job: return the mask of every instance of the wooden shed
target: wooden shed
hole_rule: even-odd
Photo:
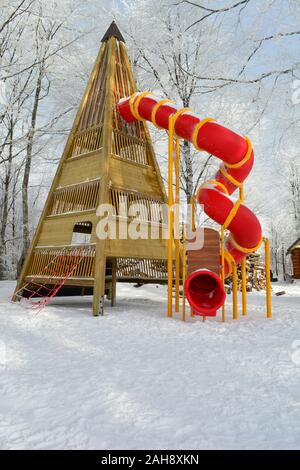
[[[298,279],[300,279],[300,238],[299,238],[288,248],[287,253],[291,255],[292,262],[293,268],[293,278]]]

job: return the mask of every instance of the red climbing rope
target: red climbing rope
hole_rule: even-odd
[[[20,300],[25,299],[30,303],[32,309],[38,312],[44,308],[59,291],[63,287],[67,280],[71,277],[78,267],[85,255],[85,250],[81,246],[80,248],[68,249],[64,249],[53,258],[43,269],[40,273],[34,276],[15,294]],[[42,278],[42,282],[37,281]]]

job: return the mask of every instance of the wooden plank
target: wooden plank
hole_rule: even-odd
[[[119,187],[136,190],[140,192],[147,193],[152,196],[161,197],[164,201],[164,196],[161,191],[157,176],[153,168],[137,165],[127,161],[112,156],[110,160],[110,178],[114,186]]]
[[[107,256],[118,257],[128,257],[130,254],[130,257],[143,258],[163,259],[167,259],[167,240],[151,240],[151,242],[148,240],[136,240],[128,239],[126,240],[108,240],[106,245],[105,252]]]
[[[112,37],[107,41],[108,53],[108,61],[105,94],[104,127],[103,125],[103,154],[102,152],[103,168],[98,201],[98,205],[109,203],[109,179],[110,159],[112,148],[112,122],[113,114],[114,92],[115,59],[116,47],[116,39]],[[93,315],[103,314],[103,299],[105,291],[105,269],[106,263],[105,248],[106,240],[100,240],[97,236],[96,243],[95,274],[93,305]]]
[[[192,250],[188,248],[192,246],[191,241],[187,247],[187,254],[188,266],[187,270],[189,276],[193,271],[200,269],[208,269],[214,272],[219,275],[220,271],[220,245],[219,232],[213,229],[209,228],[199,228],[196,230],[204,230],[204,245],[202,249],[198,250]]]
[[[61,176],[58,182],[59,187],[67,186],[73,184],[81,183],[89,180],[93,180],[96,178],[101,176],[103,170],[103,166],[101,157],[102,153],[102,150],[99,150],[86,155],[82,158],[71,159],[67,160],[63,167]]]
[[[50,217],[46,218],[44,222],[43,227],[39,236],[36,244],[39,246],[54,246],[67,245],[71,244],[73,232],[74,225],[79,222],[90,221],[93,225],[92,232],[91,243],[94,243],[96,236],[96,226],[98,219],[94,211],[87,214],[83,213],[64,215],[59,215],[54,217]]]
[[[93,278],[86,279],[82,278],[68,278],[65,283],[65,285],[80,286],[93,286],[94,282]],[[54,281],[50,282],[49,277],[31,276],[26,276],[25,278],[25,282],[30,282],[32,279],[35,282],[43,284],[43,283],[47,283],[47,285],[54,285],[58,282],[58,278],[52,280]]]

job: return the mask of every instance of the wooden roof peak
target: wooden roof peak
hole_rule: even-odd
[[[300,248],[300,236],[287,250],[287,254],[290,254],[292,250],[296,248]]]
[[[112,21],[112,22],[104,35],[101,41],[101,42],[105,42],[109,40],[112,37],[114,37],[120,41],[124,42],[125,44],[125,41],[115,21]]]

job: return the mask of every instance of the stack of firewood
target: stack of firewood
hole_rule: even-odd
[[[266,289],[266,276],[264,263],[261,259],[261,255],[257,253],[252,253],[247,256],[246,261],[246,288],[249,293],[254,289],[258,291]],[[241,265],[239,265],[237,269],[238,279],[238,288],[241,292],[242,286],[242,278]],[[230,293],[232,289],[232,278],[231,276],[226,279],[226,289],[227,293]]]
[[[258,291],[266,289],[266,278],[265,265],[259,253],[252,253],[247,256],[246,267],[247,265],[247,284],[249,284],[249,290],[250,292],[253,288]]]

